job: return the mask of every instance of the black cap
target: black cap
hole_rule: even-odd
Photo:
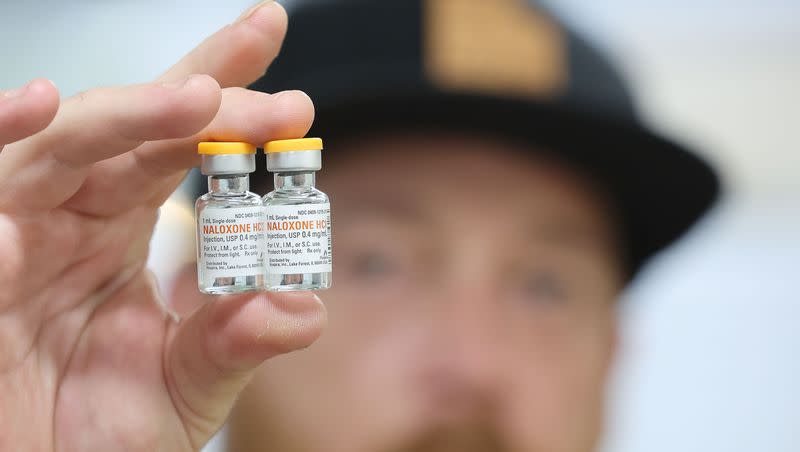
[[[250,87],[267,93],[296,88],[308,93],[315,102],[317,117],[311,134],[328,138],[371,131],[381,127],[424,126],[482,131],[522,139],[545,149],[603,185],[616,204],[627,247],[630,276],[634,275],[646,259],[680,237],[713,203],[719,193],[719,182],[711,168],[684,148],[649,131],[640,122],[625,83],[606,58],[547,11],[524,0],[310,0],[289,2],[290,24],[281,54],[265,76]]]

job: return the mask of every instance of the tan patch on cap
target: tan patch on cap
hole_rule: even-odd
[[[443,89],[471,93],[540,98],[555,96],[564,89],[567,79],[566,49],[563,31],[547,16],[537,11],[523,0],[426,0],[425,21],[425,68],[434,84]]]

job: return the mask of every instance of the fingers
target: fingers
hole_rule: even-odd
[[[286,30],[286,12],[280,5],[268,0],[246,13],[233,24],[222,29],[185,57],[159,79],[161,84],[94,90],[66,101],[48,128],[26,140],[7,147],[0,158],[0,180],[7,180],[7,176],[14,174],[14,186],[0,188],[0,209],[18,209],[33,210],[50,208],[72,197],[80,188],[89,173],[88,165],[105,159],[118,160],[107,165],[114,168],[136,168],[128,158],[113,158],[148,141],[184,137],[195,133],[207,125],[219,106],[219,86],[208,77],[199,76],[187,77],[193,73],[209,74],[223,86],[245,85],[258,78],[278,53]],[[308,130],[307,126],[285,127],[277,123],[275,138],[302,136]],[[285,123],[306,122],[304,118],[313,118],[313,109],[302,109],[297,115],[290,114]],[[166,186],[174,187],[181,176],[172,174],[166,182]],[[38,196],[32,201],[21,195],[35,189]],[[222,135],[239,130],[239,125],[222,129]],[[283,135],[281,131],[301,129],[303,133]],[[165,179],[165,170],[154,171],[158,179]],[[250,128],[250,133],[259,130],[256,126]],[[163,198],[160,191],[154,197]],[[243,124],[254,124],[251,119]],[[182,144],[174,141],[173,147]]]
[[[269,358],[308,346],[318,338],[326,322],[326,312],[319,298],[310,293],[260,293],[260,294],[218,298],[200,309],[194,315],[174,327],[165,358],[165,373],[172,398],[194,446],[198,447],[206,442],[223,423],[239,393],[247,383],[256,367]]]
[[[266,0],[245,13],[234,23],[225,27],[207,39],[158,79],[164,81],[176,80],[194,73],[209,74],[217,80],[222,87],[246,86],[264,74],[267,67],[278,54],[286,32],[288,19],[286,12],[281,5],[271,0]]]
[[[154,83],[114,88],[100,88],[80,95],[65,102],[60,113],[49,127],[30,144],[44,149],[44,145],[51,145],[54,155],[58,161],[70,166],[87,165],[125,152],[148,140],[157,140],[190,136],[205,127],[216,115],[221,101],[221,92],[215,80],[205,75],[192,75],[181,80],[167,83]]]
[[[248,11],[233,24],[222,29],[185,57],[159,79],[160,84],[94,90],[66,101],[48,128],[26,140],[7,147],[0,158],[0,180],[6,180],[9,175],[14,175],[14,186],[0,187],[0,210],[17,209],[33,210],[50,208],[72,197],[80,188],[87,176],[89,164],[118,156],[146,141],[170,139],[192,135],[208,124],[219,106],[219,86],[245,85],[258,78],[278,53],[286,30],[287,20],[285,9],[268,0]],[[134,167],[127,158],[120,158],[109,167]],[[287,124],[303,117],[313,118],[313,113],[301,113],[295,117],[287,117]],[[174,187],[181,176],[173,174],[165,184]],[[36,190],[38,196],[32,201],[21,194]],[[208,74],[220,83],[205,76],[188,76],[193,73]],[[163,180],[165,171],[153,171]],[[235,131],[238,127],[228,127],[225,131]],[[303,130],[301,136],[309,127],[294,127]],[[15,132],[13,136],[26,136]]]
[[[221,100],[221,92],[215,80],[207,75],[194,75],[177,82],[148,84],[115,88],[105,88],[93,90],[65,101],[51,124],[43,131],[27,139],[8,146],[0,156],[0,181],[8,180],[8,176],[14,174],[14,185],[0,191],[0,209],[16,208],[37,209],[56,206],[74,194],[83,182],[90,164],[127,152],[146,141],[190,136],[205,127],[216,116]],[[29,196],[16,196],[34,188],[37,195],[32,203]]]
[[[194,136],[187,139],[150,142],[144,144],[133,152],[94,165],[83,187],[67,204],[69,208],[79,212],[94,215],[110,215],[118,213],[145,202],[153,206],[159,206],[179,183],[187,169],[197,165],[199,161],[196,150],[197,142],[210,140],[225,141],[243,141],[258,144],[271,140],[301,137],[307,133],[314,119],[314,107],[312,101],[305,93],[298,91],[288,91],[272,95],[239,88],[223,89],[223,100],[218,114],[207,127]]]
[[[312,100],[302,91],[285,91],[273,95],[239,88],[225,90],[224,100],[219,113],[207,127],[191,140],[148,143],[135,151],[142,168],[159,168],[166,171],[182,170],[196,165],[199,161],[196,152],[196,143],[203,140],[222,141],[243,141],[259,145],[270,140],[301,137],[307,133],[313,122],[315,113]]]
[[[45,79],[35,79],[22,87],[0,93],[0,150],[5,145],[27,137],[45,128],[53,119],[58,109],[59,103],[59,95],[55,86],[49,81]]]

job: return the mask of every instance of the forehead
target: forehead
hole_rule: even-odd
[[[431,131],[382,132],[384,133],[333,141],[328,154],[320,179],[321,185],[330,191],[339,210],[415,211],[423,215],[451,214],[462,209],[485,212],[489,215],[514,218],[540,224],[565,222],[603,234],[610,234],[613,227],[613,217],[603,192],[592,184],[590,180],[556,161],[552,156],[529,145],[499,138],[462,132]]]
[[[325,178],[343,173],[354,173],[369,169],[369,174],[361,175],[368,178],[370,174],[380,174],[381,178],[390,177],[394,180],[407,182],[419,177],[442,178],[441,171],[447,171],[450,183],[474,182],[468,180],[470,176],[504,175],[508,177],[517,177],[530,184],[540,181],[541,188],[550,188],[573,191],[579,189],[593,191],[590,181],[563,165],[535,146],[495,136],[442,130],[412,130],[385,132],[336,140],[332,143],[333,147],[326,156]]]

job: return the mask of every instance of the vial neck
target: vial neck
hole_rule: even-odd
[[[311,171],[302,171],[300,172],[279,172],[274,174],[274,186],[277,191],[302,191],[312,189],[315,187],[315,172]]]
[[[208,181],[209,193],[218,196],[233,196],[244,195],[249,189],[249,174],[243,174],[240,175],[209,176]]]

